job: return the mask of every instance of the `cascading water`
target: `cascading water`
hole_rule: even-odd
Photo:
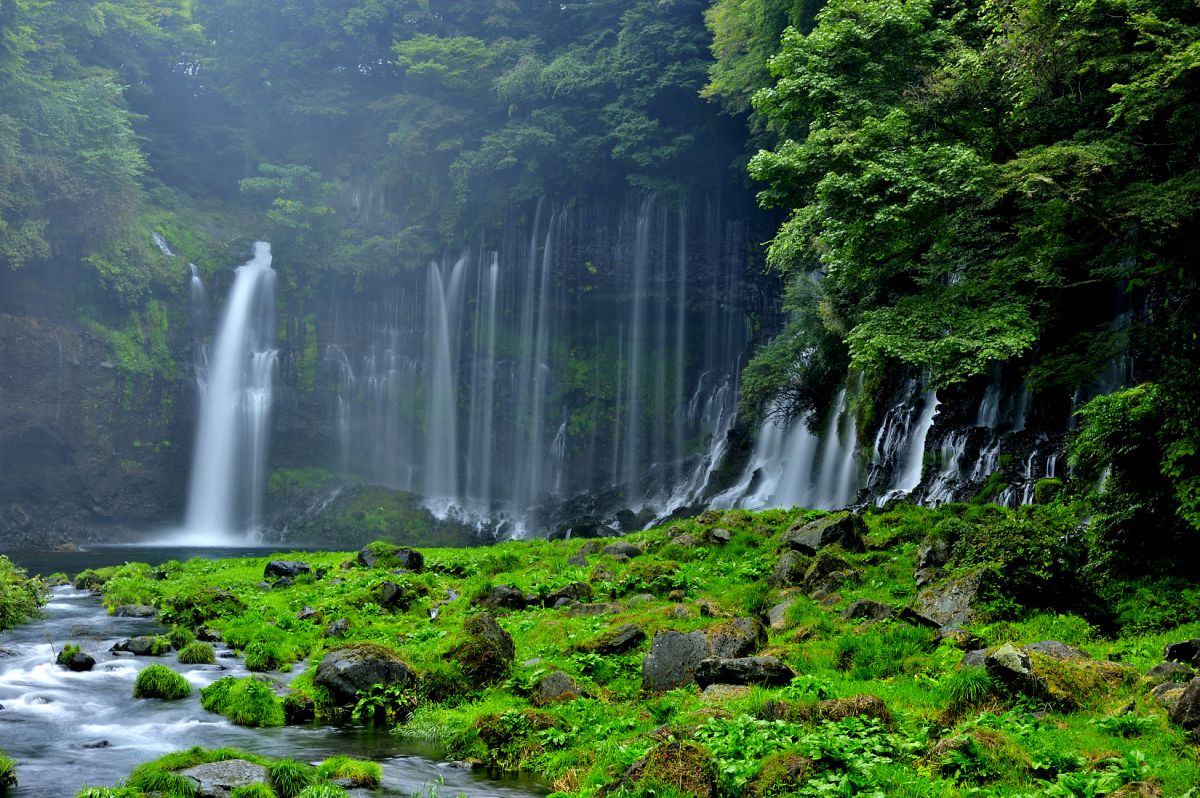
[[[238,268],[214,345],[206,382],[200,385],[201,401],[185,525],[181,542],[205,545],[233,545],[250,540],[261,521],[261,497],[265,478],[266,448],[275,357],[274,343],[274,304],[275,276],[269,243],[257,242],[253,259]]]

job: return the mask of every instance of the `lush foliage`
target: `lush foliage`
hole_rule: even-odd
[[[820,602],[772,580],[772,564],[780,555],[779,533],[819,513],[720,511],[629,537],[644,553],[625,562],[598,555],[591,541],[525,541],[478,549],[426,550],[424,573],[395,574],[392,562],[364,568],[353,555],[319,552],[285,554],[333,575],[267,591],[258,588],[266,558],[174,564],[160,585],[163,606],[191,606],[189,597],[225,591],[220,608],[197,621],[237,641],[243,650],[282,631],[288,636],[285,660],[308,659],[308,669],[293,680],[286,706],[315,708],[318,720],[371,723],[392,716],[394,734],[441,745],[449,757],[541,772],[561,796],[680,794],[711,777],[720,796],[919,795],[1108,795],[1130,781],[1150,781],[1164,794],[1185,794],[1199,775],[1183,730],[1171,724],[1139,674],[1159,662],[1164,643],[1200,636],[1200,597],[1183,581],[1108,582],[1103,588],[1123,597],[1108,608],[1087,580],[1063,581],[1089,551],[1071,534],[1080,519],[1067,504],[1009,510],[982,504],[957,504],[935,509],[907,506],[864,514],[869,532],[866,552],[837,554],[848,564],[836,591]],[[738,616],[764,617],[778,604],[760,652],[777,656],[801,675],[785,686],[707,695],[692,685],[657,694],[644,690],[641,671],[647,640],[622,653],[599,653],[614,631],[630,623],[647,632],[717,632]],[[845,619],[844,609],[861,598],[906,607],[922,589],[913,580],[919,545],[932,535],[950,546],[940,588],[979,572],[989,575],[974,595],[975,618],[949,639],[895,616],[880,622]],[[541,598],[575,582],[586,584],[607,616],[534,605],[522,610],[488,610],[515,643],[515,663],[493,684],[473,683],[463,677],[464,625],[498,584]],[[344,646],[401,657],[417,675],[414,685],[377,685],[339,702],[313,680],[325,653]],[[1029,695],[975,667],[960,667],[965,649],[1028,644],[1058,640],[1092,655],[1078,663],[1029,654],[1048,691]],[[295,795],[341,778],[369,786],[379,775],[373,764],[334,758],[316,768],[285,762],[272,764],[273,792]],[[206,708],[242,689],[253,691],[278,719],[277,699],[264,681],[225,677],[201,692]],[[580,696],[560,702],[541,698],[539,682],[559,670],[578,685]],[[374,600],[379,582],[402,580],[412,588],[412,604],[385,610]],[[327,639],[322,632],[335,619],[347,620],[346,639]],[[684,532],[701,542],[697,547],[668,542]],[[711,540],[716,527],[732,532],[728,544]],[[584,545],[588,566],[566,563]],[[157,766],[162,780],[177,769]]]
[[[226,675],[201,690],[201,704],[204,709],[226,716],[235,724],[252,727],[282,726],[284,722],[283,704],[275,694],[270,685],[254,677],[238,678]]]
[[[16,566],[6,557],[0,554],[0,632],[31,619],[36,615],[45,598],[45,588],[40,579],[28,576],[24,570]]]

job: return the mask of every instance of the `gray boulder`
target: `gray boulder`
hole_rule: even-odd
[[[695,683],[696,672],[702,662],[713,654],[707,636],[701,631],[685,633],[674,631],[664,631],[656,634],[652,641],[650,650],[643,659],[643,689],[653,692],[660,692]]]
[[[1193,731],[1200,728],[1200,677],[1190,680],[1169,711],[1170,720],[1174,723],[1189,731]]]
[[[625,624],[617,628],[605,633],[587,645],[586,649],[595,653],[605,655],[614,655],[624,653],[637,647],[648,638],[646,634],[639,626],[631,624]]]
[[[575,604],[569,604],[563,608],[569,617],[592,617],[619,613],[622,609],[618,604],[606,602],[601,603]]]
[[[877,601],[866,599],[862,599],[853,602],[843,611],[842,618],[849,620],[862,619],[872,621],[879,621],[889,618],[892,614],[892,608],[888,605]]]
[[[600,553],[607,556],[633,558],[641,555],[642,551],[636,546],[624,541],[618,541],[603,548]]]
[[[862,575],[847,560],[829,551],[821,551],[815,557],[805,572],[802,583],[804,588],[812,595],[818,598],[828,594],[844,582],[857,580]]]
[[[113,617],[138,618],[155,618],[159,615],[157,608],[148,605],[134,604],[117,606],[113,612]]]
[[[803,554],[812,555],[824,547],[832,545],[840,545],[845,551],[858,552],[865,550],[864,538],[867,532],[866,525],[862,518],[848,511],[844,511],[829,515],[808,523],[797,523],[781,536],[780,544],[784,547]]]
[[[768,613],[768,619],[769,625],[772,630],[779,631],[786,629],[788,624],[787,615],[788,610],[793,606],[794,600],[790,599],[786,599],[771,608]]]
[[[548,607],[555,607],[561,601],[570,601],[581,602],[588,601],[592,598],[593,592],[589,584],[581,582],[573,582],[548,594],[543,604]]]
[[[583,695],[583,691],[568,675],[561,671],[554,671],[541,677],[534,686],[532,699],[534,704],[540,706],[548,704],[572,700]]]
[[[309,574],[313,570],[307,563],[299,561],[277,560],[270,560],[265,567],[263,575],[265,579],[274,578],[287,578],[293,580],[303,574]]]
[[[97,661],[90,655],[83,652],[77,652],[68,657],[63,664],[69,671],[76,672],[82,672],[91,671],[94,667]]]
[[[1183,683],[1189,681],[1197,675],[1194,669],[1186,665],[1176,662],[1164,662],[1150,668],[1146,674],[1146,678],[1157,685],[1164,682]]]
[[[743,618],[705,630],[686,633],[667,631],[657,633],[652,640],[650,650],[643,659],[643,688],[648,691],[659,692],[694,683],[700,663],[709,658],[734,659],[751,656],[766,639],[765,631],[757,619]]]
[[[777,563],[769,579],[769,584],[780,588],[798,585],[803,582],[803,578],[809,564],[809,558],[794,551],[789,550],[783,553]]]
[[[167,652],[164,651],[157,654],[152,650],[157,637],[150,635],[144,635],[122,640],[113,645],[110,650],[114,652],[126,652],[136,656],[160,656]]]
[[[490,591],[475,599],[473,603],[491,610],[524,610],[527,605],[526,593],[510,585],[503,584],[492,587]]]
[[[984,576],[983,571],[976,571],[937,587],[929,588],[919,593],[909,610],[933,623],[929,625],[944,626],[969,626],[975,618],[976,604],[981,600]]]
[[[389,611],[407,611],[415,598],[415,594],[410,588],[404,587],[390,581],[385,581],[375,586],[372,590],[372,596],[377,604],[382,608]]]
[[[349,630],[350,626],[349,621],[345,618],[338,618],[328,624],[323,634],[327,638],[341,639],[345,637]]]
[[[325,687],[338,704],[348,704],[356,700],[357,693],[377,684],[410,687],[416,684],[416,674],[396,653],[382,646],[372,644],[361,643],[329,652],[319,664],[313,679],[314,684]]]
[[[1035,673],[1028,653],[1015,647],[1011,643],[1007,643],[985,656],[984,665],[991,677],[1001,684],[1016,692],[1033,697],[1042,697],[1048,694],[1048,686],[1044,680]]]
[[[200,765],[181,771],[179,775],[190,780],[196,785],[196,798],[228,798],[234,788],[247,785],[267,783],[267,769],[263,766],[254,764],[245,760],[233,759]]]
[[[754,685],[775,687],[788,685],[796,675],[794,671],[775,657],[769,656],[729,658],[708,658],[700,662],[695,675],[696,681],[702,688],[713,684]]]
[[[1036,642],[1022,647],[1025,652],[1035,652],[1056,660],[1080,660],[1089,658],[1086,653],[1076,648],[1057,641],[1050,640]]]

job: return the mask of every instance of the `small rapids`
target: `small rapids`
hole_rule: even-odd
[[[360,795],[393,796],[427,795],[432,788],[442,796],[531,798],[543,791],[529,780],[489,780],[472,771],[436,760],[437,753],[382,732],[359,727],[301,726],[254,730],[235,726],[221,716],[202,710],[198,690],[225,675],[244,676],[248,673],[239,659],[219,657],[217,665],[181,665],[173,657],[116,657],[108,649],[121,638],[164,632],[162,625],[152,620],[110,617],[92,593],[63,587],[55,588],[40,620],[0,634],[0,747],[16,760],[19,785],[13,794],[19,798],[64,798],[87,786],[113,786],[140,763],[195,745],[208,748],[228,746],[269,757],[287,757],[314,762],[339,753],[374,760],[383,767],[383,786],[379,790],[355,792]],[[195,689],[189,698],[177,701],[131,698],[138,670],[156,661],[182,673]],[[72,673],[54,664],[55,653],[66,643],[76,643],[97,660],[91,672]]]

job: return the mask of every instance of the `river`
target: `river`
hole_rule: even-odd
[[[287,757],[314,762],[339,753],[379,761],[384,775],[381,789],[353,793],[364,796],[427,796],[432,790],[443,797],[464,795],[470,798],[532,798],[544,792],[529,779],[496,780],[437,759],[437,751],[417,747],[384,732],[359,727],[297,726],[269,729],[246,729],[200,708],[198,689],[225,675],[247,675],[240,659],[219,657],[217,665],[181,665],[172,657],[115,657],[108,649],[121,638],[163,632],[164,626],[152,620],[110,617],[94,594],[69,587],[55,587],[41,619],[0,634],[0,748],[17,761],[19,785],[13,795],[23,798],[64,798],[89,785],[113,786],[138,764],[176,750],[198,745],[206,748],[228,746],[269,757]],[[194,687],[191,697],[176,701],[131,698],[137,671],[156,661],[180,671]],[[55,652],[68,642],[79,644],[98,661],[91,672],[72,673],[54,664]]]

